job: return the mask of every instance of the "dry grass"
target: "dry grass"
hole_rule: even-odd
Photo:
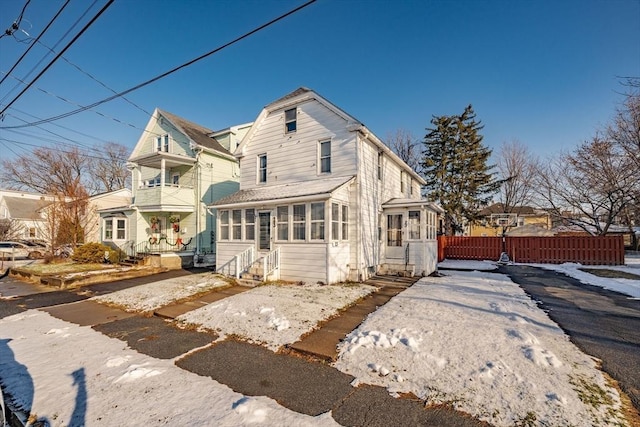
[[[113,265],[107,264],[92,264],[94,263],[84,264],[76,263],[72,261],[66,261],[61,263],[51,263],[47,264],[41,263],[20,267],[21,270],[24,270],[36,275],[42,276],[43,275],[77,273],[91,271],[96,271],[113,268]]]

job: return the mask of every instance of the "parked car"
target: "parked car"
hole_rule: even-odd
[[[41,258],[44,252],[36,247],[31,247],[19,242],[0,242],[0,252],[4,258],[9,258],[13,257],[18,258],[25,258],[34,259]]]

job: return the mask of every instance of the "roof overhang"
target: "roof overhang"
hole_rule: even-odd
[[[172,212],[191,213],[195,211],[195,209],[193,206],[181,205],[148,205],[146,206],[138,206],[137,210],[142,213],[161,212]]]
[[[162,159],[164,159],[166,167],[173,167],[186,165],[190,166],[196,163],[196,159],[195,158],[158,151],[158,152],[149,153],[134,158],[130,158],[129,162],[142,166],[158,168]]]
[[[439,213],[444,213],[444,209],[436,203],[425,200],[403,199],[392,199],[381,205],[383,209],[406,208],[423,208],[432,210]]]

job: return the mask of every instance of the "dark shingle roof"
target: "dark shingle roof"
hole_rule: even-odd
[[[183,130],[189,138],[197,144],[209,149],[219,152],[226,155],[232,155],[229,151],[224,148],[220,143],[210,136],[214,131],[163,110],[158,109],[159,112],[176,126]]]

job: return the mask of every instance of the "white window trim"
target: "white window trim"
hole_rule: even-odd
[[[296,132],[297,130],[297,109],[296,107],[284,110],[283,114],[284,120],[284,133],[287,134],[291,134]],[[286,116],[288,111],[294,111],[295,115],[293,120],[287,120]],[[291,130],[288,129],[288,124],[290,123],[295,123],[295,129]]]
[[[332,141],[329,137],[329,139],[322,139],[318,141],[317,148],[317,175],[328,175],[332,173]],[[322,171],[322,159],[323,161],[322,153],[322,145],[327,143],[329,144],[329,157],[328,155],[329,163],[329,171]]]
[[[256,183],[259,184],[266,184],[268,180],[268,158],[266,153],[262,153],[257,155],[256,168]],[[265,170],[264,176],[265,178],[263,182],[261,179],[261,158],[265,157],[265,165],[264,172]]]
[[[120,217],[111,217],[103,219],[103,226],[102,235],[103,241],[108,241],[121,242],[127,240],[128,230],[128,218]],[[124,226],[122,229],[124,232],[124,238],[118,238],[118,231],[120,230],[118,227],[118,221],[124,221]],[[107,238],[107,222],[110,221],[112,225],[111,232],[111,238]]]

